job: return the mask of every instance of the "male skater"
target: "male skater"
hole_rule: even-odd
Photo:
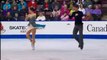
[[[83,40],[83,25],[82,21],[83,13],[80,11],[78,11],[79,7],[78,5],[74,5],[73,8],[75,12],[73,12],[73,14],[69,16],[70,20],[71,18],[75,18],[75,26],[73,30],[73,36],[79,44],[79,46],[78,46],[82,51],[84,43]],[[76,34],[79,32],[79,35]]]

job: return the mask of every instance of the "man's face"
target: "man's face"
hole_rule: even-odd
[[[6,1],[6,5],[7,4],[10,2]]]
[[[75,11],[78,11],[78,8],[77,7],[73,7],[74,12]]]

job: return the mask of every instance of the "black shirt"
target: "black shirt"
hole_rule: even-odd
[[[82,21],[83,13],[80,11],[76,11],[78,12],[73,12],[71,16],[68,17],[70,18],[74,17],[75,19],[75,25],[82,25],[83,24]]]

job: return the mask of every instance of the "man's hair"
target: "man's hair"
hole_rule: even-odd
[[[79,5],[75,4],[74,3],[73,7],[79,8]]]

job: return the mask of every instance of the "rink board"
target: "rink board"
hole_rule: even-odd
[[[36,38],[72,38],[72,33],[74,26],[74,21],[45,21],[41,22],[37,22],[35,23],[47,25],[46,26],[44,29],[37,29]],[[17,38],[15,39],[20,38],[26,38],[26,35],[25,37],[28,22],[26,21],[9,21],[11,22],[2,21],[3,27],[4,30],[1,32],[1,38],[5,39],[12,38],[14,39]],[[100,39],[107,39],[107,22],[105,21],[84,21],[83,30],[84,38],[89,38],[94,39],[92,38],[97,39],[95,38]]]

